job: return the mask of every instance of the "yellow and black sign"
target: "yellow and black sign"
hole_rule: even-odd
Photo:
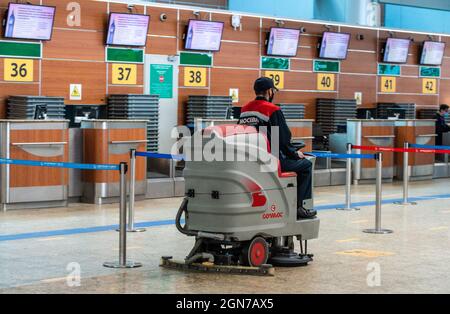
[[[184,86],[195,87],[206,87],[207,85],[207,68],[187,67],[184,70]]]
[[[137,83],[137,65],[135,64],[112,64],[112,84],[117,85],[136,85]]]
[[[317,89],[320,91],[335,91],[335,74],[329,73],[318,73],[317,82]]]
[[[386,93],[395,93],[396,91],[396,77],[392,77],[385,76],[381,77],[381,92]]]
[[[284,89],[284,72],[280,71],[266,71],[265,73],[265,77],[271,78],[274,81],[275,87],[281,90]]]
[[[437,79],[429,78],[423,78],[423,94],[437,94]]]
[[[4,59],[4,81],[27,82],[32,82],[34,75],[34,60],[26,59]]]

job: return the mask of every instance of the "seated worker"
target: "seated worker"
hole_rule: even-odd
[[[446,118],[449,114],[449,106],[445,104],[441,104],[440,107],[439,112],[436,113],[436,132],[437,136],[436,141],[436,145],[441,146],[442,146],[443,142],[443,134],[449,132],[450,132],[450,128],[447,124],[446,122]]]
[[[310,219],[316,217],[317,211],[308,210],[303,208],[303,201],[312,198],[312,163],[306,159],[302,152],[298,151],[291,143],[292,136],[290,130],[287,125],[285,118],[280,108],[272,103],[275,93],[278,89],[276,88],[272,79],[263,77],[256,80],[254,86],[254,90],[256,94],[256,99],[252,101],[242,108],[239,124],[253,126],[259,130],[260,127],[267,127],[268,137],[270,140],[271,127],[279,127],[279,156],[282,172],[293,172],[297,173],[297,201],[297,213],[298,219]]]

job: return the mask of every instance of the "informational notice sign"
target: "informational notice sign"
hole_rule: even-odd
[[[150,64],[150,93],[153,95],[159,95],[163,99],[169,99],[173,98],[173,65],[154,64]]]

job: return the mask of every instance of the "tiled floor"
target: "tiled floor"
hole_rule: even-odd
[[[103,262],[116,260],[118,256],[118,235],[113,229],[118,220],[118,210],[116,205],[97,206],[73,203],[69,208],[12,211],[0,214],[0,293],[268,293],[406,293],[433,292],[450,293],[450,204],[449,179],[412,183],[410,196],[421,197],[418,206],[399,206],[388,204],[383,205],[383,227],[394,229],[395,233],[390,235],[367,235],[361,231],[374,225],[374,205],[363,206],[361,212],[337,212],[327,205],[343,203],[343,187],[321,188],[315,190],[321,224],[320,239],[310,242],[310,251],[315,254],[315,261],[305,268],[287,269],[277,269],[275,277],[256,277],[186,273],[162,269],[158,266],[161,255],[170,255],[182,259],[192,247],[193,239],[179,234],[172,222],[181,199],[150,200],[137,203],[137,221],[149,226],[146,233],[128,235],[128,253],[131,260],[144,263],[144,267],[130,270],[115,270],[103,268]],[[356,186],[353,195],[354,202],[374,201],[374,186]],[[385,184],[384,189],[384,200],[401,198],[401,184]],[[80,286],[73,286],[73,276],[79,268],[81,276]]]

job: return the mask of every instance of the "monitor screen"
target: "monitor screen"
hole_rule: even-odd
[[[388,38],[385,49],[384,55],[383,62],[394,63],[405,63],[407,62],[410,44],[410,39]]]
[[[445,48],[445,43],[441,42],[425,41],[423,46],[420,63],[421,65],[425,65],[438,66],[442,64],[442,61],[444,56]]]
[[[320,48],[320,52],[319,57],[325,59],[333,59],[342,60],[346,59],[349,45],[350,41],[350,34],[344,33],[324,32]]]
[[[220,51],[222,37],[224,26],[224,22],[214,22],[198,20],[190,20],[188,26],[185,44],[185,49],[188,50],[211,51]]]
[[[109,24],[106,45],[129,46],[141,47],[146,45],[147,36],[150,20],[150,16],[146,15],[117,13],[110,13]]]
[[[272,28],[270,32],[268,44],[267,49],[267,55],[276,56],[283,56],[294,57],[297,55],[298,45],[299,47],[300,30],[296,29],[278,28]]]
[[[5,24],[5,38],[40,40],[46,41],[51,39],[56,8],[56,7],[13,3],[9,3]]]

